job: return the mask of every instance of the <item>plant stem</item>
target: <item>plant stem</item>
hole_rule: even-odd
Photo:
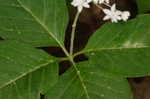
[[[95,3],[96,7],[97,7],[102,10],[104,9],[100,6],[101,5],[96,4]]]
[[[70,54],[69,58],[75,70],[80,81],[85,92],[86,98],[89,99],[90,99],[89,95],[87,91],[86,85],[85,85],[82,77],[80,71],[77,67],[74,61],[73,51],[74,47],[74,43],[75,35],[76,26],[80,13],[81,12],[77,12],[77,14],[76,14],[72,27],[71,38],[70,42],[71,40],[70,47]]]
[[[76,14],[72,27],[71,38],[70,42],[71,40],[70,47],[70,54],[72,57],[73,53],[74,44],[75,34],[76,26],[80,13],[81,12],[77,12],[77,14]]]
[[[107,3],[102,3],[105,5],[111,8],[111,6]]]
[[[103,10],[104,8],[97,4],[95,4],[99,9]],[[111,6],[109,4],[105,3],[103,3],[104,5],[111,8]]]

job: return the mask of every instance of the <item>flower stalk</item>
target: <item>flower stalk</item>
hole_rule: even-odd
[[[96,5],[97,7],[103,11],[105,15],[103,19],[105,21],[110,20],[112,22],[117,23],[119,21],[126,21],[128,20],[130,16],[130,12],[128,11],[123,11],[119,10],[116,8],[116,4],[115,3],[111,5],[110,4],[110,0],[73,0],[73,2],[71,4],[75,7],[77,7],[79,13],[80,12],[84,9],[82,8],[90,8],[90,3],[92,3]],[[108,8],[104,8],[100,6],[98,6],[102,4],[110,8],[106,9]]]
[[[73,52],[74,46],[74,42],[76,29],[77,22],[80,14],[80,12],[77,12],[72,26],[71,38],[70,42],[71,40],[70,47],[70,55],[73,56],[73,54],[74,50]]]

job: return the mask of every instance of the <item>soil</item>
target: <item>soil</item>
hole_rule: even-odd
[[[129,82],[130,84],[133,92],[134,98],[135,99],[150,99],[150,77],[142,77],[140,78],[133,78],[131,79],[130,77]]]

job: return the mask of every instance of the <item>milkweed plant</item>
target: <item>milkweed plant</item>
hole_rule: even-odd
[[[149,76],[150,74],[150,13],[149,15],[150,7],[150,0],[136,0],[137,8],[137,15],[133,19],[131,11],[125,10],[120,10],[117,3],[110,0],[0,0],[0,99],[133,99],[133,93],[129,84],[127,78],[131,78]],[[83,14],[85,9],[91,9],[91,5],[95,5],[96,9],[100,9],[105,16],[100,20],[106,22],[91,35],[85,47],[80,51],[76,52],[74,44],[76,39],[76,33],[81,32],[77,29],[77,25],[80,24],[80,15]],[[71,27],[70,45],[68,50],[64,42],[65,41],[67,27]],[[72,8],[77,10],[71,25],[69,24],[70,14],[75,12],[70,11]],[[75,61],[75,58],[83,54],[87,59],[83,61]],[[61,69],[69,65],[71,66],[62,73],[60,73]],[[60,58],[58,54],[62,52],[64,54]],[[64,63],[63,66],[59,64]]]

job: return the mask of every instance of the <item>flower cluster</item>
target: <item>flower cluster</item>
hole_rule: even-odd
[[[71,4],[75,7],[77,7],[79,14],[83,9],[84,8],[90,8],[90,3],[93,3],[99,7],[97,8],[100,8],[105,14],[106,15],[103,19],[104,21],[107,20],[111,20],[111,22],[115,22],[116,23],[121,20],[126,21],[128,20],[130,16],[130,12],[128,11],[121,11],[117,9],[116,10],[116,6],[115,2],[113,5],[110,5],[110,0],[73,0]],[[100,6],[99,5],[99,4],[103,4],[109,7],[109,9],[104,8]]]

